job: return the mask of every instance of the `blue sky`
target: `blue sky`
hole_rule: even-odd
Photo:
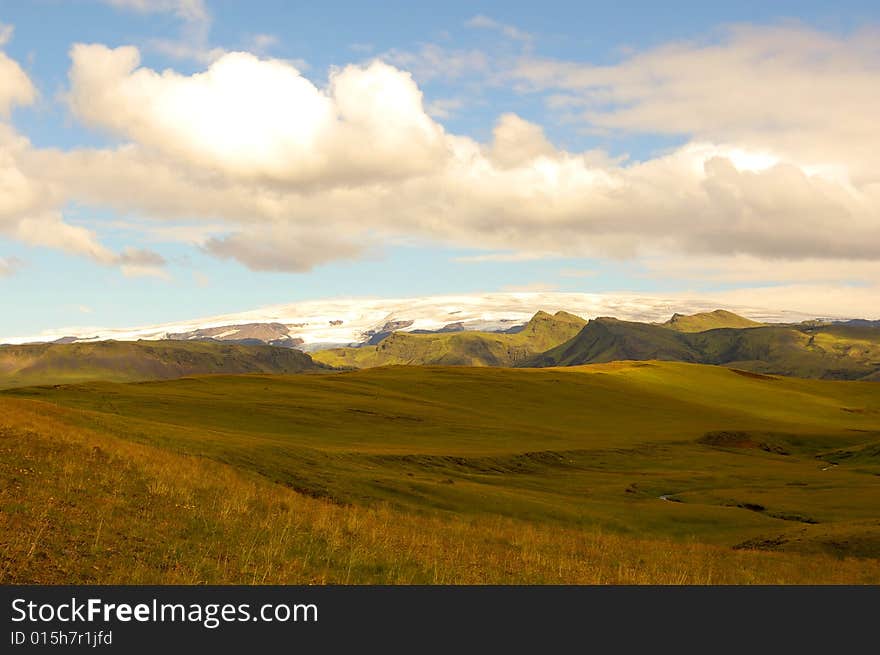
[[[877,163],[866,147],[878,137],[833,126],[834,112],[863,106],[878,81],[878,50],[870,44],[880,18],[877,2],[603,3],[312,3],[175,0],[59,1],[3,2],[0,23],[11,28],[0,50],[34,87],[31,99],[6,89],[10,111],[0,121],[27,145],[0,144],[23,201],[0,215],[0,336],[31,334],[65,325],[119,326],[177,320],[296,300],[334,296],[399,296],[523,289],[738,294],[803,307],[876,315],[878,255],[870,241],[878,233]],[[219,129],[276,140],[314,137],[297,111],[313,96],[330,97],[342,114],[344,101],[330,91],[332,71],[355,67],[349,78],[384,102],[399,90],[403,104],[420,92],[423,111],[347,120],[342,136],[327,136],[308,157],[294,150],[206,150],[204,141],[187,142],[185,121],[202,122],[196,111],[139,107],[131,98],[173,94],[184,86],[215,107],[221,83],[206,90],[193,81],[236,52],[249,52],[252,77],[289,81],[293,69],[318,90],[300,97],[275,89],[256,89],[288,107],[276,124],[255,127],[246,111],[226,115]],[[806,109],[770,111],[741,100],[800,79],[817,80]],[[104,75],[105,55],[92,49],[73,64],[70,49],[76,43],[101,44],[118,59],[121,46],[136,46],[140,61],[122,76]],[[187,181],[179,187],[160,186],[138,158]],[[409,145],[393,136],[411,122],[424,144]],[[719,97],[712,68],[729,81],[730,98]],[[694,126],[677,118],[694,107]],[[136,199],[139,190],[168,202]],[[381,172],[409,160],[415,168]],[[690,176],[692,157],[700,157],[695,180]],[[827,122],[814,110],[829,102]],[[816,305],[817,294],[828,294],[827,305]],[[392,71],[369,66],[378,59]]]

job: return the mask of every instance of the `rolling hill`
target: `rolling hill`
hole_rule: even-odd
[[[719,309],[714,311],[687,315],[675,313],[668,322],[663,323],[664,326],[681,332],[700,332],[712,329],[723,328],[737,328],[758,327],[764,324],[743,317],[729,311]]]
[[[129,384],[99,382],[9,390],[0,394],[0,582],[362,582],[880,582],[880,459],[880,385],[762,376],[715,366],[653,361],[548,369],[437,367],[388,367],[330,374],[209,376]]]
[[[128,342],[103,341],[90,343],[60,344],[35,344],[15,346],[0,346],[0,388],[42,384],[56,384],[95,380],[123,382],[168,379],[196,374],[233,373],[296,373],[327,368],[312,361],[309,355],[292,349],[194,341],[189,342],[171,341]]]
[[[404,332],[394,332],[375,345],[333,349],[315,352],[313,356],[316,361],[336,367],[364,368],[394,364],[480,366],[514,366],[574,336],[587,323],[583,318],[561,311],[551,315],[542,311],[535,314],[527,324],[514,333],[465,331],[420,334]]]

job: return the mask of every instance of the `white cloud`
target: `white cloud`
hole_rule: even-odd
[[[648,161],[623,164],[598,151],[571,154],[552,146],[540,127],[510,113],[501,116],[488,145],[448,133],[425,112],[420,91],[407,73],[379,62],[333,70],[327,88],[318,88],[289,63],[232,52],[212,64],[204,73],[187,76],[140,67],[136,48],[74,47],[69,104],[80,118],[132,141],[114,150],[35,154],[34,167],[83,200],[171,218],[195,217],[227,220],[232,236],[214,238],[208,251],[237,258],[252,267],[299,269],[359,252],[350,245],[381,237],[414,236],[467,246],[577,256],[628,256],[660,248],[695,254],[749,254],[763,257],[880,258],[880,186],[855,186],[839,169],[805,165],[763,148],[698,141]],[[320,244],[320,256],[296,244],[299,239]]]
[[[534,41],[533,35],[514,26],[500,22],[484,15],[476,15],[465,22],[466,27],[477,29],[485,29],[495,31],[510,39],[522,42],[529,45]]]
[[[68,191],[46,180],[43,171],[28,168],[35,153],[29,141],[17,133],[8,125],[0,122],[0,234],[34,246],[53,248],[91,259],[100,264],[109,266],[123,264],[127,254],[117,255],[100,243],[94,231],[65,221],[60,208],[69,196]],[[0,105],[4,96],[21,102],[31,102],[35,94],[30,80],[22,73],[18,75],[0,76]],[[3,274],[9,274],[17,268],[17,260],[4,260]],[[4,60],[4,55],[0,52],[0,74],[5,61],[10,62],[13,73],[21,71],[12,60]]]
[[[13,257],[0,257],[0,278],[14,275],[19,270],[23,264],[20,259]]]
[[[351,66],[332,72],[328,89],[319,89],[287,62],[260,59],[247,53],[228,53],[212,64],[204,73],[188,76],[139,68],[139,51],[131,47],[112,49],[97,45],[76,45],[72,51],[70,107],[83,120],[135,140],[152,149],[195,166],[214,169],[240,177],[274,179],[305,186],[340,182],[362,184],[435,169],[446,155],[442,129],[423,112],[421,92],[408,75],[377,61],[365,67]]]
[[[204,246],[206,251],[220,258],[234,258],[252,270],[263,271],[287,271],[300,272],[307,271],[319,265],[341,258],[355,258],[361,256],[364,251],[363,245],[342,239],[335,235],[317,230],[300,230],[284,226],[276,226],[271,228],[235,233],[226,237],[209,239]]]
[[[491,70],[489,57],[485,52],[475,49],[449,49],[436,44],[427,43],[412,51],[393,49],[381,55],[382,60],[408,71],[422,83],[437,79],[450,81],[473,75],[488,75]]]
[[[112,253],[97,242],[94,234],[87,229],[65,223],[58,208],[62,201],[61,197],[49,184],[23,170],[22,159],[27,157],[31,151],[30,143],[7,126],[0,122],[0,233],[31,245],[55,248],[89,257],[101,263],[109,263],[113,257]]]
[[[171,277],[166,268],[167,262],[164,257],[154,251],[130,247],[126,247],[115,258],[114,264],[118,265],[123,275],[127,277],[154,277],[170,281]]]
[[[206,44],[204,39],[198,39],[192,40],[184,38],[180,39],[154,39],[149,42],[150,49],[174,59],[183,60],[192,60],[200,63],[209,64],[221,58],[228,52],[224,49],[219,47],[211,47]]]
[[[254,35],[248,39],[248,45],[247,50],[256,54],[263,55],[277,46],[280,42],[279,38],[275,35],[264,33],[260,33]]]
[[[63,221],[60,213],[54,211],[23,216],[19,218],[12,233],[16,238],[30,245],[48,247],[87,257],[101,264],[108,265],[115,263],[117,257],[108,249],[99,243],[94,232],[83,227],[68,224]]]
[[[14,33],[14,26],[9,24],[0,23],[0,47],[4,46],[11,40]]]
[[[210,20],[210,15],[203,0],[102,0],[107,4],[117,8],[136,11],[140,13],[172,13],[182,20],[190,22],[202,22]]]
[[[493,131],[493,142],[490,152],[490,156],[494,163],[503,168],[511,168],[530,163],[541,157],[552,157],[557,154],[555,149],[545,136],[542,127],[526,121],[514,114],[508,113],[500,117]]]
[[[439,120],[447,119],[457,114],[465,106],[465,101],[461,98],[442,98],[429,102],[426,106],[426,113],[434,119]]]
[[[202,63],[211,63],[226,54],[226,50],[209,45],[209,38],[212,22],[212,16],[203,0],[102,0],[107,4],[120,9],[135,11],[144,14],[166,13],[176,16],[181,22],[180,35],[176,38],[155,38],[148,41],[148,46],[155,51],[175,59],[196,61]]]
[[[880,105],[880,33],[874,28],[837,36],[796,25],[768,26],[739,25],[722,30],[707,39],[668,43],[650,50],[631,52],[618,63],[604,66],[525,56],[509,74],[533,90],[563,92],[552,95],[554,106],[580,107],[582,121],[592,129],[680,135],[717,143],[735,143],[751,150],[765,149],[808,166],[825,166],[828,174],[837,165],[857,186],[880,181],[877,151],[880,135],[872,126],[876,123],[875,108]]]
[[[702,108],[693,135],[706,137],[645,161],[621,162],[600,151],[568,152],[551,144],[540,126],[508,113],[500,117],[488,144],[447,132],[425,107],[421,91],[408,72],[378,61],[331,70],[327,86],[318,87],[289,62],[228,52],[195,75],[141,67],[138,49],[80,45],[73,48],[68,103],[79,119],[118,136],[122,143],[113,149],[43,150],[21,148],[13,170],[45,187],[52,197],[115,208],[219,257],[233,258],[254,269],[302,271],[335,259],[357,258],[380,242],[408,238],[500,251],[488,257],[579,256],[624,257],[668,252],[670,258],[715,258],[719,261],[880,261],[880,184],[868,181],[877,154],[866,155],[863,145],[830,147],[828,160],[806,157],[811,133],[821,146],[838,130],[859,132],[865,144],[876,144],[877,134],[859,107],[852,123],[815,131],[801,114],[778,130],[798,137],[774,141],[761,113],[751,115],[707,80],[703,98],[696,79],[717,74],[709,63],[750,61],[756,37],[736,37],[711,48],[671,46],[643,55],[633,55],[619,66],[596,70],[548,61],[539,76],[526,59],[518,73],[537,85],[565,88],[589,103],[609,92],[612,106],[631,96],[632,104],[606,111],[592,107],[598,128],[656,129],[620,120],[637,105],[673,96],[662,80],[680,66],[684,93]],[[855,38],[852,57],[841,54],[846,44],[818,39],[818,57],[784,55],[785,69],[818,67],[817,80],[829,92],[828,47],[840,75],[838,96],[870,99],[875,91],[870,73],[847,75],[847,66],[864,68],[870,48]],[[93,249],[93,258],[120,263],[117,255]],[[718,71],[738,94],[735,76],[722,66]],[[789,35],[787,44],[807,49],[807,42]],[[80,232],[64,236],[71,244],[90,235]],[[596,75],[608,89],[595,89]]]

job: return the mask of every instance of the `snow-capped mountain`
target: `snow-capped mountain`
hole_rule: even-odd
[[[342,345],[355,345],[374,342],[390,331],[435,331],[468,330],[503,331],[525,323],[539,310],[550,312],[562,310],[587,318],[611,316],[621,319],[653,322],[666,320],[674,313],[692,313],[712,310],[722,306],[743,316],[762,322],[795,322],[816,317],[797,312],[777,311],[754,307],[727,306],[702,298],[662,297],[650,295],[599,294],[550,292],[507,292],[469,295],[456,295],[413,298],[359,298],[318,300],[271,306],[254,310],[180,322],[126,328],[70,327],[47,331],[39,335],[0,337],[1,343],[49,342],[53,341],[76,342],[106,340],[210,339],[272,344],[299,348],[310,351]]]

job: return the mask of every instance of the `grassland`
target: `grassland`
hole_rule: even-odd
[[[10,390],[0,395],[0,446],[3,481],[0,548],[6,581],[319,582],[878,582],[880,571],[880,385],[781,378],[718,367],[666,362],[624,362],[558,369],[394,367],[306,376],[213,376],[134,384],[94,383]]]
[[[671,319],[663,324],[666,327],[677,331],[691,333],[723,328],[742,328],[759,327],[764,324],[746,318],[725,310],[718,309],[710,312],[706,312],[689,315],[675,313]]]
[[[206,341],[175,341],[164,340],[130,342],[106,341],[66,344],[52,344],[0,345],[0,389],[43,384],[61,384],[97,380],[120,382],[168,379],[197,374],[230,373],[294,373],[327,368],[314,362],[307,354],[288,348],[264,346],[252,346]]]
[[[769,553],[707,545],[691,540],[649,539],[487,515],[469,517],[438,513],[401,512],[384,503],[368,506],[338,504],[305,496],[234,466],[137,443],[70,425],[70,410],[4,398],[0,402],[0,471],[5,483],[0,489],[0,583],[160,583],[164,584],[239,583],[532,583],[717,584],[734,583],[879,583],[879,561],[814,554]]]

